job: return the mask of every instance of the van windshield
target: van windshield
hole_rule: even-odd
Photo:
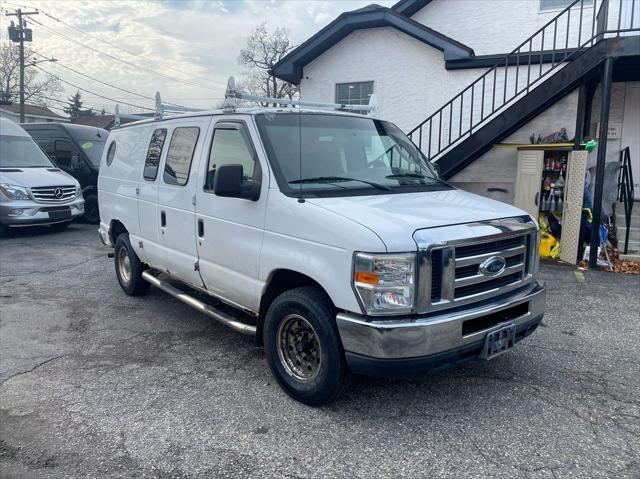
[[[289,113],[267,113],[256,116],[256,121],[280,187],[286,193],[294,193],[302,189],[311,193],[327,192],[331,195],[354,194],[354,190],[365,190],[364,195],[375,191],[400,192],[449,188],[438,176],[433,167],[400,129],[391,123],[371,118],[318,113]]]
[[[8,168],[6,167],[21,168],[55,167],[49,159],[36,144],[31,137],[0,135],[0,168]]]
[[[103,150],[106,143],[105,141],[97,141],[93,139],[76,139],[76,140],[84,152],[87,156],[93,166],[98,170],[100,163]]]

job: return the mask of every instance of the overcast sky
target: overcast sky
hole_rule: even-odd
[[[165,101],[190,106],[210,108],[222,99],[228,75],[242,76],[242,69],[237,63],[238,51],[244,46],[248,35],[259,23],[266,20],[268,28],[287,27],[294,43],[302,42],[343,12],[371,4],[372,0],[159,0],[152,1],[74,0],[41,0],[25,2],[18,0],[0,0],[0,5],[7,11],[17,6],[38,8],[42,13],[32,18],[46,26],[30,23],[33,33],[33,49],[41,54],[58,59],[59,64],[42,63],[41,67],[57,74],[63,79],[101,95],[138,105],[153,106],[151,102],[92,81],[64,68],[68,67],[116,86],[152,97],[158,89]],[[114,103],[81,91],[87,105],[112,111]],[[2,42],[7,41],[8,20],[3,13],[0,26]],[[85,45],[130,62],[131,66],[81,46]],[[394,0],[377,0],[378,5],[391,6]],[[75,88],[65,84],[65,96],[75,92]],[[141,56],[131,55],[108,44],[110,43]],[[76,31],[73,27],[91,34],[96,40]],[[193,84],[180,83],[176,78]],[[163,66],[145,60],[160,62]]]

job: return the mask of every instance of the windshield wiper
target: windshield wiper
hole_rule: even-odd
[[[317,183],[328,182],[326,183],[341,181],[352,181],[364,183],[374,187],[381,190],[389,191],[393,190],[390,187],[377,183],[366,180],[346,177],[334,176],[320,176],[316,177],[306,178],[295,180],[289,182],[290,184],[305,183]]]
[[[384,178],[392,179],[401,178],[421,179],[425,179],[432,180],[446,186],[451,187],[451,185],[443,180],[438,178],[424,175],[419,173],[411,172],[402,173],[389,175]]]

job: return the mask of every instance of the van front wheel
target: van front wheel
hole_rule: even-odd
[[[265,349],[267,361],[280,386],[293,398],[303,403],[313,406],[320,406],[334,400],[339,394],[347,379],[348,371],[335,320],[335,308],[324,292],[318,288],[310,287],[302,287],[282,293],[273,301],[266,314],[264,328]]]
[[[127,295],[134,296],[144,295],[148,290],[151,285],[141,277],[145,267],[138,257],[132,247],[127,233],[122,233],[116,238],[114,257],[116,274],[121,287]]]

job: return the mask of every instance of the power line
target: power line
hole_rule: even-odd
[[[120,58],[98,49],[92,47],[67,36],[56,31],[47,26],[42,23],[32,19],[31,21],[39,25],[47,31],[52,34],[83,47],[100,54],[127,65],[136,69],[141,69],[156,75],[175,81],[188,85],[209,90],[212,90],[212,87],[184,80],[138,65],[136,65],[126,60]]]
[[[136,96],[151,101],[155,101],[155,98],[143,95],[120,87],[111,84],[90,76],[86,74],[64,65],[57,61],[54,65],[61,67],[70,71],[76,74],[87,78],[91,80],[102,84],[107,86]],[[34,51],[31,51],[35,54],[44,58],[48,58],[46,56]],[[164,103],[172,106],[181,107],[185,107],[182,105]]]
[[[122,101],[119,101],[109,97],[102,95],[81,87],[73,83],[63,79],[56,75],[48,71],[37,65],[33,65],[38,69],[64,83],[68,84],[73,87],[104,99],[111,101],[115,103],[119,103],[137,108],[146,110],[151,111],[155,111],[155,109],[142,106]]]
[[[154,63],[163,67],[164,68],[183,74],[184,72],[155,60],[147,58],[140,54],[133,52],[115,44],[104,39],[99,38],[84,31],[52,15],[45,11],[41,10],[39,11],[47,17],[91,38],[98,41],[120,50],[130,55],[138,57],[150,63]],[[225,82],[218,81],[192,74],[189,74],[190,77],[217,84],[226,85]]]

